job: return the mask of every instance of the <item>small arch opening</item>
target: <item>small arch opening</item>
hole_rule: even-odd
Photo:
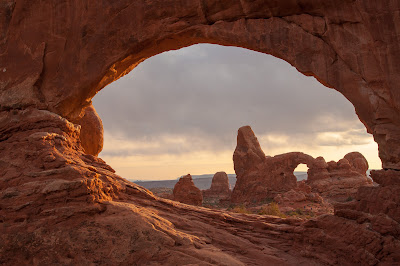
[[[300,164],[294,169],[293,174],[296,176],[297,180],[298,181],[307,180],[308,174],[307,174],[309,167],[305,164]]]

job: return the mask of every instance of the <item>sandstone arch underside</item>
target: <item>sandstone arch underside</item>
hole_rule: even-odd
[[[70,1],[44,2],[4,0],[1,7],[0,64],[1,70],[0,104],[2,110],[32,106],[51,111],[73,120],[79,115],[82,108],[88,105],[95,93],[114,80],[127,73],[144,59],[164,51],[202,42],[239,46],[274,55],[287,61],[304,74],[314,76],[322,83],[339,91],[352,102],[360,119],[379,144],[379,149],[384,168],[400,169],[400,135],[399,124],[400,94],[398,88],[400,81],[399,14],[399,3],[395,1],[321,1],[298,0],[276,1],[134,1],[106,1],[99,3],[88,1]]]
[[[388,0],[269,0],[201,0],[197,1],[165,0],[76,1],[2,0],[0,4],[0,224],[3,230],[0,236],[0,263],[88,263],[97,261],[86,256],[88,252],[102,263],[143,263],[150,261],[175,263],[226,262],[231,265],[266,263],[358,263],[399,262],[400,174],[400,153],[400,2]],[[336,209],[336,216],[327,216],[308,222],[235,215],[193,207],[156,198],[148,191],[115,175],[112,169],[100,159],[85,153],[79,140],[80,128],[71,121],[79,124],[94,95],[108,84],[127,73],[146,58],[168,50],[180,48],[197,43],[211,43],[242,47],[270,54],[287,61],[305,75],[313,75],[323,84],[340,92],[354,105],[357,114],[377,143],[384,170],[374,172],[373,177],[381,186],[359,190],[358,200]],[[121,248],[108,256],[110,245]],[[92,121],[100,132],[102,124]],[[270,247],[260,251],[258,244]],[[248,253],[241,252],[247,244]],[[325,238],[322,246],[319,237]]]

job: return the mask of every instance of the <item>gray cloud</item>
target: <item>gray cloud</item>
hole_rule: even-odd
[[[313,78],[304,76],[286,62],[271,56],[239,48],[202,44],[175,51],[161,54],[147,60],[141,64],[128,75],[109,85],[94,98],[94,104],[103,121],[107,134],[143,142],[161,141],[160,147],[150,148],[125,149],[118,152],[105,149],[103,154],[114,155],[144,154],[151,153],[180,153],[189,151],[234,149],[236,142],[236,131],[241,126],[250,124],[257,135],[286,135],[289,139],[309,145],[347,145],[368,142],[369,136],[355,114],[353,106],[339,93],[320,84]],[[321,132],[351,132],[346,135],[342,133],[343,139],[317,139]],[[187,140],[180,143],[161,142],[165,136],[180,136]]]

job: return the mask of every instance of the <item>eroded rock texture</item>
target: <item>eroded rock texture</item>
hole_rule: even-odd
[[[112,169],[99,158],[83,153],[78,125],[70,122],[82,117],[93,96],[106,85],[124,75],[145,59],[161,52],[203,42],[239,46],[274,55],[287,61],[304,74],[314,76],[322,83],[337,90],[352,102],[359,117],[379,145],[379,153],[385,169],[400,170],[400,95],[398,87],[400,83],[399,2],[390,0],[372,1],[323,0],[241,1],[186,1],[176,0],[154,1],[76,1],[2,0],[0,6],[0,263],[8,265],[89,264],[167,264],[172,265],[195,264],[246,265],[284,264],[301,265],[332,264],[398,264],[400,260],[399,227],[399,176],[397,171],[385,170],[373,172],[372,177],[381,186],[359,189],[356,199],[336,211],[335,215],[322,216],[305,223],[300,221],[208,210],[157,198],[146,190],[115,175]]]
[[[366,172],[368,169],[368,162],[362,154],[357,152],[353,152],[343,156],[345,157],[337,162],[333,161],[326,163],[322,157],[318,157],[314,163],[310,165],[308,172],[308,177],[307,184],[312,187],[312,191],[318,193],[325,198],[337,201],[343,201],[354,198],[357,193],[359,187],[366,186],[372,186],[372,180],[367,177]]]
[[[188,174],[188,175],[181,177],[177,183],[175,185],[173,191],[173,199],[182,203],[198,206],[202,206],[203,198],[201,190],[196,187],[194,183],[190,174]]]

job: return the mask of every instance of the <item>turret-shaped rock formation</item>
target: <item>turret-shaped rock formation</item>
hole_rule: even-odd
[[[245,126],[238,129],[237,146],[233,155],[234,167],[237,177],[237,181],[232,193],[231,201],[235,203],[246,202],[259,202],[273,198],[276,194],[288,191],[297,187],[297,179],[293,173],[294,169],[301,163],[309,165],[314,161],[313,157],[300,152],[295,152],[283,154],[272,157],[266,157],[255,135],[250,126]]]
[[[218,172],[213,176],[212,183],[210,189],[206,190],[203,191],[203,197],[209,201],[211,200],[218,201],[222,199],[222,200],[226,200],[230,199],[231,193],[228,175],[224,172]]]
[[[182,177],[181,177],[177,183],[176,184],[173,191],[173,197],[175,201],[178,201],[182,203],[193,205],[201,206],[203,201],[203,198],[201,190],[197,188],[194,184],[194,183],[190,174],[187,175]]]
[[[299,192],[297,179],[293,173],[294,169],[301,163],[305,164],[309,167],[307,185],[311,188],[313,193],[308,196],[314,198],[316,193],[320,193],[322,197],[336,201],[344,201],[350,197],[354,197],[357,191],[360,186],[370,186],[373,182],[365,175],[368,168],[368,163],[364,156],[360,153],[356,152],[349,153],[342,159],[337,162],[331,161],[327,163],[323,157],[314,158],[306,154],[299,152],[294,152],[277,155],[273,157],[265,156],[253,131],[249,126],[245,126],[238,129],[237,146],[233,156],[234,166],[237,177],[237,181],[231,197],[232,202],[237,203],[241,203],[245,202],[252,203],[260,202],[274,198],[279,194],[294,190],[287,195],[296,191],[304,195],[305,199],[307,193]]]

